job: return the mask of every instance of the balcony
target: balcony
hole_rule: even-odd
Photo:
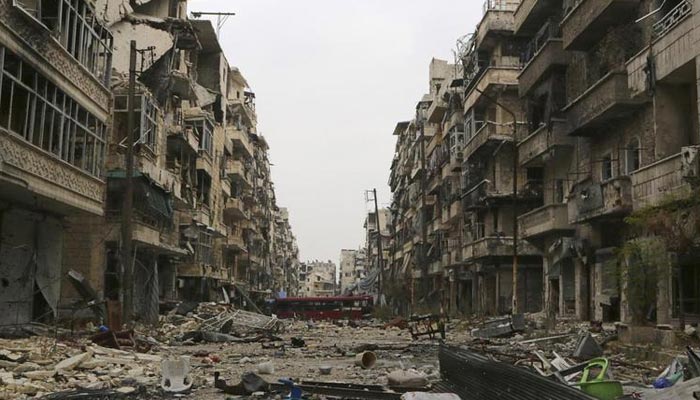
[[[500,198],[503,199],[511,198],[512,194],[512,191],[503,192],[499,192],[493,183],[486,180],[484,180],[468,189],[462,197],[462,207],[463,211],[471,211],[482,208],[487,206],[486,201],[496,199]]]
[[[10,133],[0,132],[0,175],[5,175],[7,179],[0,179],[0,193],[21,202],[25,202],[33,207],[40,205],[59,214],[70,214],[76,211],[85,212],[97,215],[104,215],[105,183],[99,179],[80,169],[61,160],[57,157],[27,142],[20,137]]]
[[[513,238],[508,236],[504,237],[494,236],[489,236],[464,245],[463,254],[469,260],[473,261],[482,259],[502,257],[512,258],[513,254]],[[520,257],[541,255],[540,251],[536,249],[533,245],[523,240],[518,240],[518,256]]]
[[[240,152],[248,157],[253,157],[254,155],[247,133],[234,127],[227,127],[226,130],[227,137],[233,142],[234,151]]]
[[[518,143],[519,163],[522,166],[540,166],[551,160],[559,155],[564,155],[568,154],[568,150],[572,149],[574,144],[574,139],[566,134],[566,120],[560,120],[552,119],[550,125],[543,125]]]
[[[443,210],[441,219],[442,229],[446,229],[458,222],[463,215],[462,210],[462,204],[459,199],[455,199],[449,206],[444,208]]]
[[[247,247],[240,233],[230,229],[224,242],[224,247],[229,250],[237,252],[247,252]]]
[[[595,128],[614,119],[627,115],[646,99],[631,99],[628,87],[628,81],[626,72],[614,71],[606,75],[577,98],[572,101],[564,108],[569,124],[568,134],[576,136],[591,136],[595,134]]]
[[[551,73],[566,66],[569,60],[567,53],[563,50],[562,41],[560,37],[556,21],[551,21],[546,24],[537,34],[528,45],[524,58],[525,64],[518,78],[519,84],[519,93],[522,98],[527,94],[541,81]]]
[[[484,122],[481,126],[467,142],[464,148],[463,154],[465,159],[470,159],[478,150],[494,147],[505,141],[513,141],[512,130],[511,126],[498,125],[491,122]]]
[[[633,206],[632,197],[632,183],[630,177],[625,176],[610,179],[602,183],[594,182],[590,180],[580,183],[574,188],[573,197],[569,203],[569,219],[570,223],[581,223],[600,218],[615,217],[613,218],[623,217],[631,211]]]
[[[691,186],[684,178],[682,152],[658,161],[647,166],[643,167],[631,174],[632,184],[632,197],[634,209],[638,209],[646,207],[658,205],[664,201],[675,198],[688,196],[691,192]]]
[[[199,146],[199,141],[192,129],[185,129],[180,125],[171,125],[167,127],[168,140],[180,145],[178,146],[174,146],[173,150],[184,150],[190,153],[197,153]],[[168,144],[170,150],[171,143]]]
[[[559,3],[555,0],[522,0],[516,9],[514,15],[514,23],[513,28],[515,33],[519,35],[529,35],[533,34],[541,27],[544,20],[556,10],[555,8]]]
[[[510,86],[515,88],[518,84],[518,78],[521,68],[521,64],[519,58],[512,58],[502,57],[502,60],[497,64],[488,66],[476,73],[468,84],[467,95],[464,104],[464,111],[467,112],[482,99],[482,95],[477,89],[484,93],[489,94],[489,89],[496,87]]]
[[[491,49],[497,44],[498,36],[507,33],[512,33],[514,25],[514,18],[513,14],[519,4],[520,0],[487,0],[483,7],[484,15],[477,27],[476,36],[476,48],[482,50]]]
[[[637,15],[636,10],[641,0],[577,0],[564,18],[561,25],[563,36],[563,45],[565,50],[574,51],[585,51],[602,38],[607,32],[610,26],[623,24],[634,19]]]
[[[692,13],[692,3],[688,1],[681,1],[677,6],[661,18],[654,26],[654,38],[650,47],[636,55],[627,62],[627,68],[629,79],[629,86],[633,96],[646,93],[648,84],[647,66],[650,52],[654,55],[654,71],[657,82],[663,82],[667,81],[674,85],[678,79],[689,81],[692,77],[692,73],[688,71],[689,66],[694,64],[695,52],[691,50],[695,45],[695,32],[696,24],[694,18],[690,17]],[[681,76],[685,74],[685,79]]]
[[[200,207],[192,211],[192,219],[196,222],[203,225],[207,226],[211,226],[211,219],[210,212],[208,208],[200,205]]]
[[[207,152],[199,150],[199,155],[196,160],[196,169],[201,170],[207,173],[210,177],[214,176],[213,169],[212,158]]]
[[[250,218],[241,199],[233,198],[228,198],[225,204],[224,211],[224,216],[227,221],[238,221]]]
[[[430,123],[438,123],[442,122],[444,116],[448,108],[448,104],[441,98],[436,98],[431,104],[428,110],[427,115],[427,121]]]
[[[521,236],[525,239],[534,239],[552,233],[571,230],[573,229],[568,220],[568,208],[567,204],[561,203],[550,204],[531,211],[518,217],[519,231]]]
[[[249,186],[250,182],[249,175],[245,166],[243,162],[239,160],[227,159],[225,166],[225,174],[231,179],[243,185]]]

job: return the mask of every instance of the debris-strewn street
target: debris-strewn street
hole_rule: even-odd
[[[558,398],[589,398],[579,389],[583,368],[575,368],[601,358],[607,364],[606,381],[616,382],[629,398],[658,399],[665,389],[655,389],[685,382],[692,384],[700,374],[700,359],[688,358],[682,349],[660,353],[647,346],[623,348],[618,342],[615,326],[560,321],[555,329],[545,330],[542,313],[487,321],[445,320],[445,341],[438,335],[413,338],[415,321],[398,318],[387,322],[375,319],[327,321],[320,322],[283,320],[257,315],[257,320],[241,316],[229,305],[208,303],[195,306],[179,307],[162,316],[158,328],[139,327],[133,332],[119,333],[115,336],[125,338],[110,342],[104,338],[112,335],[111,331],[76,332],[33,329],[4,331],[2,336],[26,336],[30,331],[39,335],[0,341],[0,399],[34,398],[66,399],[77,398],[168,398],[174,395],[200,399],[223,399],[233,395],[273,397],[288,394],[294,384],[303,392],[333,398],[397,398],[405,391],[458,393],[463,400],[487,398],[501,390],[501,398],[523,399],[505,389],[519,380],[530,380],[535,398],[545,398],[561,391]],[[675,376],[672,383],[661,384],[658,378],[666,367],[678,361],[682,377]],[[212,321],[226,320],[227,324],[212,328]],[[461,382],[467,376],[482,378]],[[501,371],[486,376],[488,370]],[[326,388],[321,382],[332,382]]]

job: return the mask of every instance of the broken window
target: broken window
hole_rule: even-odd
[[[55,155],[65,161],[95,176],[101,176],[105,142],[106,125],[67,95],[8,49],[0,47],[0,127],[19,135],[29,142]]]
[[[191,119],[187,120],[185,125],[187,129],[192,129],[199,141],[199,151],[208,154],[211,158],[213,155],[213,134],[214,126],[212,121],[208,118],[198,118],[196,119]]]
[[[104,85],[108,84],[111,65],[113,38],[109,30],[100,23],[93,8],[84,0],[14,0],[14,6],[21,9],[30,16],[55,34],[63,47],[81,64]]]
[[[210,203],[211,178],[205,171],[201,170],[197,170],[197,190],[198,202],[205,207],[209,207]]]
[[[601,180],[606,181],[614,177],[612,161],[612,155],[613,154],[609,153],[602,157],[601,164]]]
[[[143,94],[137,94],[135,97],[135,105],[134,109],[135,115],[135,119],[139,124],[137,135],[134,139],[134,144],[142,144],[154,152],[156,151],[157,140],[158,136],[158,126],[157,121],[159,110],[155,104],[155,100],[150,96]],[[128,112],[128,95],[116,95],[114,99],[114,126],[115,138],[123,147],[126,140],[127,133],[126,129]]]
[[[626,157],[625,161],[626,165],[626,172],[628,175],[640,168],[641,150],[640,142],[638,138],[633,138],[627,145],[625,152]]]
[[[213,252],[212,245],[213,241],[212,234],[204,231],[200,231],[197,243],[195,245],[195,261],[207,265],[213,265]]]

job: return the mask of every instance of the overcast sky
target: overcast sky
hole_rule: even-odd
[[[395,142],[392,132],[397,121],[412,119],[416,103],[428,89],[428,66],[432,57],[453,60],[452,50],[458,37],[473,31],[481,15],[482,1],[466,0],[190,0],[189,11],[210,11],[235,12],[222,29],[220,38],[229,63],[239,67],[257,96],[258,129],[270,143],[270,155],[278,205],[289,208],[292,227],[298,240],[302,261],[316,259],[338,261],[341,248],[356,248],[364,242],[363,221],[369,206],[365,204],[365,190],[377,187],[380,206],[388,206],[391,200],[388,179]]]

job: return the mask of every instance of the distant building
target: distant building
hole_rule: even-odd
[[[362,249],[354,250],[345,249],[341,250],[340,263],[340,294],[348,294],[356,288],[361,280],[365,278],[367,273],[366,268],[366,250]]]
[[[316,261],[304,263],[301,265],[299,277],[300,287],[299,296],[304,297],[328,297],[336,295],[336,278],[337,266],[330,260],[325,262],[316,260]]]

